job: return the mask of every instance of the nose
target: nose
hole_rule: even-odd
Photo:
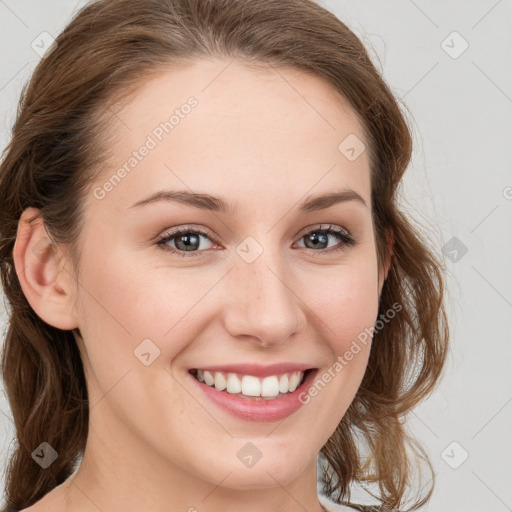
[[[235,263],[235,268],[228,274],[225,292],[226,302],[224,312],[225,328],[233,337],[257,340],[264,347],[279,346],[294,334],[300,332],[304,327],[306,319],[303,311],[304,303],[294,291],[293,278],[290,271],[278,256],[274,257],[265,252],[250,264],[241,259]]]

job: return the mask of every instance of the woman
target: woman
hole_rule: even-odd
[[[37,67],[23,96],[13,135],[0,168],[0,257],[3,286],[11,307],[1,369],[19,441],[8,467],[5,511],[41,512],[174,510],[231,511],[350,510],[350,486],[376,484],[375,498],[384,510],[423,505],[433,490],[410,497],[413,467],[427,456],[405,433],[403,416],[432,390],[441,373],[448,343],[441,266],[422,238],[396,206],[396,189],[411,157],[411,137],[400,108],[357,37],[331,13],[309,0],[98,0],[76,14]],[[325,498],[317,495],[317,455],[321,461]]]

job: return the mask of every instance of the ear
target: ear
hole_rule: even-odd
[[[13,253],[13,258],[16,272],[25,297],[36,314],[48,324],[63,330],[70,330],[77,327],[77,318],[74,310],[73,291],[73,283],[74,277],[67,268],[62,265],[64,258],[47,234],[43,220],[40,216],[35,218],[41,212],[34,208],[27,208],[20,218]]]
[[[382,291],[383,285],[388,275],[389,271],[391,267],[392,258],[394,253],[393,246],[394,248],[394,237],[391,228],[386,228],[386,252],[384,261],[379,269],[379,280],[378,284],[379,292],[379,298]]]

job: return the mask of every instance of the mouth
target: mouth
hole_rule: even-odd
[[[299,370],[260,377],[254,375],[232,372],[197,369],[189,369],[189,373],[199,382],[222,393],[226,393],[240,398],[253,401],[270,401],[279,399],[287,396],[294,392],[301,387],[311,373],[316,371],[318,368],[311,368],[304,370]]]

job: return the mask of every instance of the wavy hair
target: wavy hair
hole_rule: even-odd
[[[442,371],[447,352],[448,330],[443,300],[444,280],[441,265],[424,236],[399,209],[396,190],[412,156],[412,137],[399,103],[377,70],[360,39],[332,13],[311,0],[94,0],[79,10],[57,38],[55,48],[41,60],[22,91],[12,136],[0,163],[0,265],[2,285],[9,303],[8,323],[0,367],[15,426],[16,444],[7,468],[5,512],[29,507],[70,476],[84,451],[88,432],[88,398],[83,368],[74,333],[52,327],[36,315],[23,294],[14,265],[13,252],[20,216],[27,207],[36,207],[53,242],[67,245],[78,269],[84,200],[106,157],[108,145],[103,136],[110,104],[129,98],[151,74],[198,59],[218,57],[301,70],[325,79],[347,101],[362,121],[371,161],[372,214],[379,264],[387,258],[386,232],[391,233],[394,241],[391,268],[382,290],[378,313],[383,314],[396,304],[402,305],[395,317],[374,334],[368,365],[355,399],[320,454],[328,464],[321,473],[325,492],[336,501],[348,503],[352,484],[378,485],[374,495],[383,511],[403,506],[414,467],[422,458],[432,470],[426,453],[405,430],[404,416],[432,391]],[[59,453],[49,469],[42,469],[30,456],[44,439]],[[416,509],[430,498],[434,482],[424,494],[417,492],[411,509]]]

